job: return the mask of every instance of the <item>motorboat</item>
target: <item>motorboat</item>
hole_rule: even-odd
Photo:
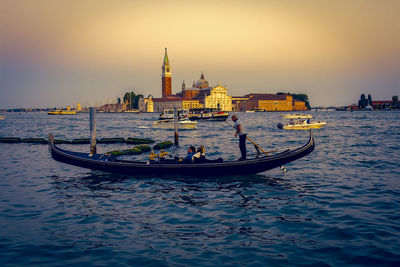
[[[74,110],[69,107],[68,106],[66,110],[56,110],[48,112],[48,115],[75,115],[77,114],[76,110]]]
[[[156,121],[153,123],[153,127],[157,128],[170,129],[174,129],[174,119],[164,119]],[[195,129],[197,124],[197,121],[192,121],[186,118],[187,119],[179,119],[177,123],[178,125],[178,129]]]
[[[313,122],[307,123],[307,121],[305,120],[303,121],[296,122],[293,124],[288,124],[284,126],[283,125],[283,129],[290,130],[304,130],[313,129],[317,129],[321,128],[327,124],[326,122],[322,122],[318,121],[319,122]]]
[[[302,114],[296,113],[294,114],[281,114],[284,118],[291,119],[305,119],[312,118],[313,116],[309,114]]]
[[[174,119],[174,109],[164,109],[162,113],[160,114],[159,119],[160,120],[167,120]],[[189,110],[190,109],[178,109],[177,111],[178,117],[179,119],[183,119],[188,118]]]
[[[133,109],[129,110],[124,110],[123,113],[139,113],[139,110],[137,109]]]
[[[228,118],[229,114],[228,112],[220,111],[219,109],[215,108],[194,108],[189,110],[188,117],[191,120],[201,120],[220,121],[224,121]]]

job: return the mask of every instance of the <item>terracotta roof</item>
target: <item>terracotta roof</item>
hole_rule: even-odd
[[[232,98],[248,98],[250,97],[240,96],[232,96]]]
[[[167,98],[153,98],[153,102],[163,102],[176,101],[180,101],[184,100],[182,98],[175,95],[170,95],[172,96],[167,96]]]
[[[287,99],[287,95],[268,94],[267,94],[248,94],[243,97],[247,97],[251,98],[248,100],[285,100]]]
[[[373,106],[374,105],[383,104],[390,104],[393,102],[389,100],[381,100],[379,101],[372,101]]]
[[[192,100],[203,100],[205,96],[201,94],[202,95],[198,95],[192,98]]]
[[[183,91],[198,91],[202,90],[202,89],[194,87],[190,87],[192,88],[187,88],[181,90]]]

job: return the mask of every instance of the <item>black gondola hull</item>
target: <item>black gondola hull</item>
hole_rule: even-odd
[[[97,154],[90,156],[86,153],[82,153],[69,151],[59,148],[51,141],[52,136],[49,143],[52,157],[57,161],[85,168],[113,173],[118,173],[132,175],[174,175],[197,176],[216,176],[239,175],[246,175],[260,173],[283,165],[296,160],[305,156],[312,152],[316,146],[312,134],[310,134],[310,138],[307,144],[297,149],[287,151],[270,156],[266,156],[258,158],[241,161],[233,161],[206,163],[185,163],[168,161],[151,163],[135,161],[115,160],[108,160],[105,155]]]

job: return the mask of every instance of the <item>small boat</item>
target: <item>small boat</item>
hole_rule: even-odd
[[[163,119],[161,120],[156,121],[153,123],[153,127],[167,129],[174,129],[174,119]],[[188,119],[181,119],[179,120],[178,121],[178,128],[181,129],[195,129],[197,124],[197,121],[192,121]]]
[[[139,110],[137,109],[134,109],[130,110],[124,110],[123,113],[139,113]]]
[[[191,120],[200,120],[219,121],[224,121],[228,118],[229,114],[228,112],[221,111],[216,108],[194,108],[189,110],[188,117]]]
[[[85,168],[113,173],[119,173],[131,175],[175,175],[198,176],[211,176],[215,177],[231,175],[247,175],[259,173],[278,167],[306,156],[314,150],[315,144],[312,132],[310,130],[310,136],[308,142],[304,145],[298,148],[291,150],[289,149],[272,155],[252,158],[242,161],[205,160],[204,162],[194,163],[190,162],[188,163],[175,160],[147,161],[139,161],[123,160],[104,154],[94,154],[75,152],[62,149],[55,145],[53,135],[49,133],[49,144],[51,151],[51,155],[54,160],[68,164]]]
[[[5,118],[5,116],[0,116],[0,120],[4,120]]]
[[[255,113],[255,110],[245,110],[245,113]]]
[[[164,109],[162,113],[160,114],[159,119],[160,120],[167,120],[174,119],[174,109]],[[183,119],[188,118],[189,113],[189,109],[178,109],[177,111],[178,117],[179,119]]]
[[[303,122],[298,122],[294,124],[288,124],[284,126],[283,125],[283,129],[290,130],[301,130],[316,129],[321,128],[327,124],[326,122],[315,122],[307,123],[307,121],[301,121]]]
[[[373,109],[374,108],[370,105],[368,105],[362,110],[367,111],[372,111]]]
[[[312,118],[313,116],[309,114],[281,114],[284,118],[293,119],[305,119]]]
[[[76,110],[71,110],[68,106],[66,110],[57,110],[48,112],[48,115],[77,115]]]

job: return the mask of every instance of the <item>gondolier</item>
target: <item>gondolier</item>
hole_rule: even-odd
[[[236,134],[235,132],[235,137],[239,136],[239,146],[241,154],[241,158],[238,160],[241,161],[246,160],[246,144],[247,134],[243,125],[239,120],[237,116],[233,114],[232,119],[232,120],[235,124]]]

